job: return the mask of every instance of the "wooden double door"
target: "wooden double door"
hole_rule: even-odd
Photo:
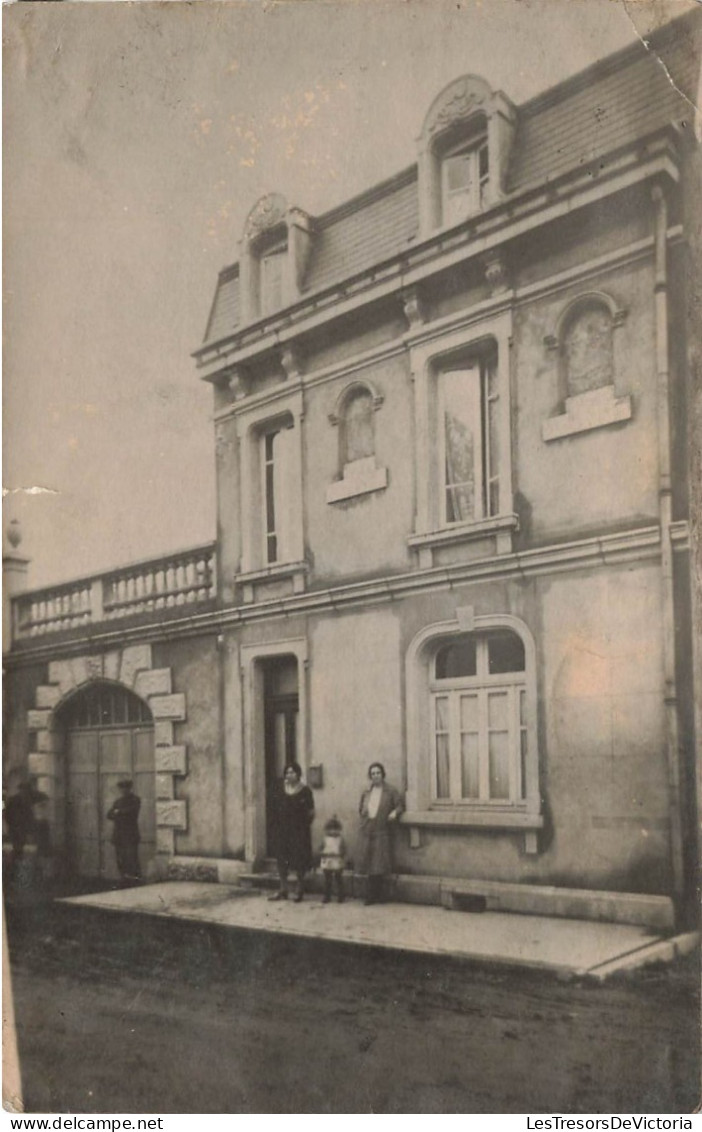
[[[153,725],[71,729],[66,732],[66,823],[67,846],[73,871],[80,876],[113,879],[118,877],[112,835],[113,823],[107,819],[106,814],[119,794],[117,783],[124,779],[132,779],[134,792],[142,799],[139,817],[141,870],[143,874],[156,849],[154,756]]]

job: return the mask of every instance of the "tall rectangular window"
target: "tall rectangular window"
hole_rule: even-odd
[[[289,551],[289,458],[291,429],[286,426],[261,435],[261,469],[263,545],[264,563],[271,564],[286,561]]]
[[[456,367],[442,371],[438,377],[439,454],[442,500],[442,522],[446,525],[473,521],[497,514],[499,505],[499,432],[497,415],[498,403],[496,357],[491,355],[479,356]]]

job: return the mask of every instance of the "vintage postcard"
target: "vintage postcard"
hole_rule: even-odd
[[[498,1114],[530,1129],[538,1113],[601,1114],[604,1127],[689,1128],[700,1099],[697,843],[701,552],[700,215],[702,10],[693,0],[311,0],[173,3],[21,2],[4,6],[4,673],[5,1119],[30,1128],[23,1113],[84,1114],[84,1130],[101,1114],[135,1114],[115,1128],[165,1129],[182,1114]],[[611,1122],[612,1113],[647,1117],[637,1126]]]

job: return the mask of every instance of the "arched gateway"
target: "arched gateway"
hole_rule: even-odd
[[[112,843],[112,824],[105,816],[117,796],[117,782],[130,778],[141,801],[139,820],[141,867],[145,872],[156,851],[154,768],[154,731],[152,714],[146,702],[124,687],[107,681],[94,681],[68,698],[56,713],[56,725],[64,735],[66,843],[67,860],[72,871],[81,876],[112,878],[118,876]]]

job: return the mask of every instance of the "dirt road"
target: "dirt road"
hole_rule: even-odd
[[[699,1103],[697,959],[603,986],[558,983],[554,978],[356,948],[81,911],[9,916],[13,983],[26,1110],[60,1113],[478,1113],[547,1112],[688,1113]]]

